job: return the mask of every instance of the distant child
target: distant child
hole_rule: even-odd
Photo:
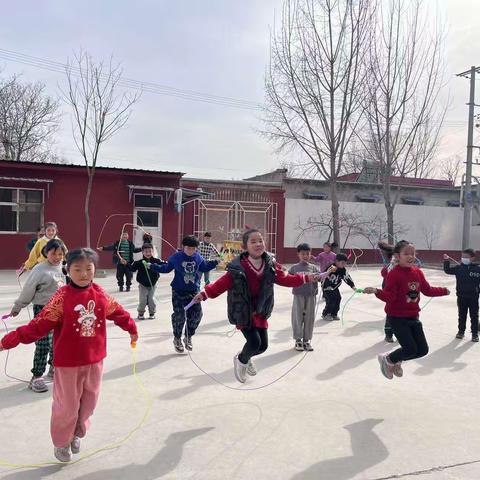
[[[44,226],[41,226],[37,228],[36,232],[36,236],[31,239],[26,245],[27,251],[30,252],[33,248],[36,242],[45,235],[45,230]]]
[[[451,292],[447,288],[433,287],[427,282],[421,269],[415,266],[415,247],[407,241],[403,240],[394,245],[394,256],[398,263],[387,275],[384,289],[378,289],[370,286],[364,289],[365,294],[375,294],[378,298],[386,303],[385,311],[393,331],[400,345],[398,349],[388,354],[382,354],[378,356],[382,373],[387,379],[392,379],[394,375],[398,377],[403,376],[402,361],[423,357],[428,353],[428,345],[419,316],[420,306],[420,293],[432,297],[447,295]]]
[[[381,271],[382,281],[382,289],[385,285],[385,280],[388,273],[393,269],[396,264],[395,256],[393,256],[394,246],[381,241],[379,241],[377,245],[382,255],[382,257],[386,262]],[[385,335],[385,342],[390,343],[394,343],[393,331],[389,323],[388,316],[386,316],[385,319],[384,329]]]
[[[53,330],[55,368],[51,422],[50,426],[55,456],[60,462],[70,462],[73,454],[80,452],[80,439],[85,436],[100,393],[103,365],[103,360],[106,356],[106,319],[113,320],[116,325],[129,332],[132,343],[137,341],[137,328],[129,313],[93,281],[98,255],[88,247],[69,252],[67,256],[67,269],[71,280],[70,284],[59,289],[36,317],[29,324],[20,327],[4,336],[0,343],[0,350],[11,349],[21,343],[28,344],[46,336]]]
[[[48,241],[52,239],[59,239],[58,235],[57,237],[58,229],[56,222],[47,222],[44,226],[45,231],[45,235],[38,239],[31,250],[28,258],[25,262],[23,266],[24,270],[30,270],[37,264],[45,261],[46,259],[42,254],[42,250]]]
[[[316,297],[318,293],[318,282],[309,282],[292,289],[293,296],[292,315],[291,319],[293,332],[293,337],[295,340],[295,350],[300,351],[314,351],[311,342],[313,332],[315,317]],[[314,274],[320,272],[317,266],[309,262],[311,258],[311,247],[306,243],[302,243],[297,246],[297,251],[299,262],[291,267],[288,273],[294,275],[301,272]],[[327,275],[326,271],[323,276]]]
[[[124,282],[125,284],[125,291],[129,292],[131,288],[131,284],[133,275],[129,267],[129,266],[134,260],[133,254],[141,252],[141,248],[136,248],[133,243],[129,240],[129,236],[128,232],[123,231],[120,240],[117,241],[110,245],[98,247],[98,250],[103,251],[113,251],[112,261],[116,266],[116,278],[120,293],[124,290]]]
[[[144,316],[147,305],[148,305],[149,315],[149,319],[154,319],[156,310],[155,295],[156,284],[159,278],[159,273],[147,267],[144,262],[151,264],[167,264],[167,262],[154,257],[153,254],[153,246],[148,243],[142,244],[142,249],[143,259],[133,262],[129,267],[132,272],[137,271],[136,279],[139,284],[139,293],[138,320],[145,320]]]
[[[167,265],[148,264],[147,266],[152,270],[161,273],[168,273],[174,270],[174,277],[171,283],[172,289],[172,297],[173,311],[172,316],[173,340],[174,348],[177,353],[183,353],[184,349],[181,338],[185,323],[185,316],[187,319],[186,333],[183,341],[186,349],[193,351],[192,338],[202,318],[202,309],[199,303],[192,306],[189,310],[185,312],[184,307],[188,305],[193,299],[200,289],[200,274],[211,270],[215,268],[218,262],[216,261],[207,261],[196,251],[199,244],[198,239],[192,235],[188,235],[183,238],[182,242],[183,250],[175,253],[168,260]]]
[[[319,266],[321,272],[325,272],[329,266],[335,263],[336,259],[336,254],[334,250],[337,246],[337,244],[333,242],[334,243],[325,242],[323,246],[323,251],[317,257],[312,257]]]
[[[353,289],[355,289],[355,285],[352,279],[346,270],[347,256],[344,254],[338,253],[336,257],[334,265],[336,269],[332,269],[326,277],[323,283],[323,293],[325,298],[326,304],[322,314],[323,320],[329,321],[334,320],[341,320],[338,316],[338,312],[340,308],[341,300],[341,295],[339,289],[343,281]]]
[[[455,275],[456,279],[456,288],[458,312],[458,332],[456,336],[457,339],[463,339],[465,334],[467,315],[470,311],[472,342],[478,342],[479,338],[478,334],[479,302],[480,266],[475,264],[475,251],[472,249],[466,249],[462,251],[461,260],[461,264],[450,267],[450,258],[447,254],[443,256],[444,260],[443,266],[445,274]]]
[[[36,317],[59,288],[65,285],[66,281],[65,277],[62,271],[62,263],[66,254],[66,250],[62,241],[58,239],[53,239],[48,241],[41,251],[46,261],[37,264],[31,271],[23,287],[20,295],[14,303],[10,314],[13,318],[20,313],[21,309],[32,303],[34,315]],[[47,364],[47,357],[50,367],[47,376],[53,378],[54,374],[53,361],[53,355],[52,332],[39,339],[35,343],[35,351],[33,360],[32,377],[27,387],[38,394],[49,390],[43,378]]]
[[[142,244],[151,244],[153,249],[153,257],[155,258],[159,258],[158,252],[156,247],[153,242],[153,237],[152,235],[148,233],[144,233],[142,237]]]
[[[201,256],[206,260],[210,260],[214,257],[219,258],[220,254],[215,246],[211,242],[212,233],[207,231],[204,235],[203,240],[199,243],[199,247],[198,249]],[[210,271],[202,273],[204,277],[205,285],[208,285],[210,282]]]
[[[252,361],[252,357],[266,351],[268,347],[268,319],[271,315],[274,304],[274,284],[289,287],[298,287],[309,281],[318,280],[318,274],[308,273],[287,274],[278,263],[274,261],[271,255],[266,252],[264,240],[260,232],[256,229],[249,229],[243,234],[242,245],[245,251],[227,265],[227,272],[213,283],[206,286],[204,290],[195,296],[196,302],[216,297],[227,291],[228,318],[230,322],[240,329],[246,340],[244,347],[234,358],[234,373],[237,380],[242,383],[246,382],[247,374],[251,376],[256,375],[257,371]]]

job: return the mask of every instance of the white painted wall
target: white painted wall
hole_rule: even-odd
[[[416,206],[399,204],[395,208],[394,218],[396,223],[402,226],[408,232],[398,237],[407,239],[415,244],[418,249],[428,249],[425,234],[431,232],[435,235],[431,250],[456,250],[461,248],[463,213],[463,209],[452,207]],[[306,225],[309,218],[314,218],[323,213],[330,214],[331,209],[329,201],[286,198],[284,247],[294,247],[301,241],[310,243],[313,248],[320,248],[328,235],[327,230],[318,230],[306,232],[302,235],[298,225]],[[386,218],[384,204],[352,202],[341,202],[339,210],[372,220],[372,228],[375,217]],[[345,248],[372,248],[368,240],[362,237],[353,237],[347,243]],[[472,248],[480,248],[480,226],[472,226]]]

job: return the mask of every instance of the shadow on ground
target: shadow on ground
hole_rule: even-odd
[[[383,419],[367,419],[343,427],[349,432],[350,436],[352,454],[347,456],[323,461],[312,465],[307,469],[294,475],[291,480],[319,480],[324,479],[347,480],[352,478],[369,468],[383,461],[389,456],[389,452],[381,440],[373,430],[375,426],[383,421]]]
[[[214,429],[213,427],[208,427],[204,428],[176,432],[169,435],[163,446],[147,464],[138,464],[134,463],[120,467],[102,470],[98,470],[81,476],[74,476],[72,471],[72,479],[79,480],[105,480],[109,479],[122,480],[153,480],[161,478],[174,470],[181,461],[185,444],[195,438],[205,434]],[[75,466],[70,466],[53,465],[20,472],[14,472],[1,478],[5,480],[22,480],[45,479],[59,471],[62,468],[75,468]]]

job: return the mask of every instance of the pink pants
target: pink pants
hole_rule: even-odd
[[[70,444],[74,436],[84,437],[90,424],[89,418],[94,412],[100,391],[103,368],[103,361],[94,364],[77,367],[55,367],[51,424],[51,437],[55,447],[64,447]]]

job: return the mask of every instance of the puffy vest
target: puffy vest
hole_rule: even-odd
[[[275,268],[275,263],[273,257],[265,252],[262,256],[265,263],[264,274],[255,309],[254,309],[245,271],[240,260],[246,257],[248,253],[243,253],[228,264],[227,271],[231,274],[233,281],[233,288],[229,290],[227,295],[228,315],[229,322],[239,327],[247,328],[251,328],[253,313],[257,313],[267,320],[270,317],[273,309],[274,301],[274,283],[276,275]]]

